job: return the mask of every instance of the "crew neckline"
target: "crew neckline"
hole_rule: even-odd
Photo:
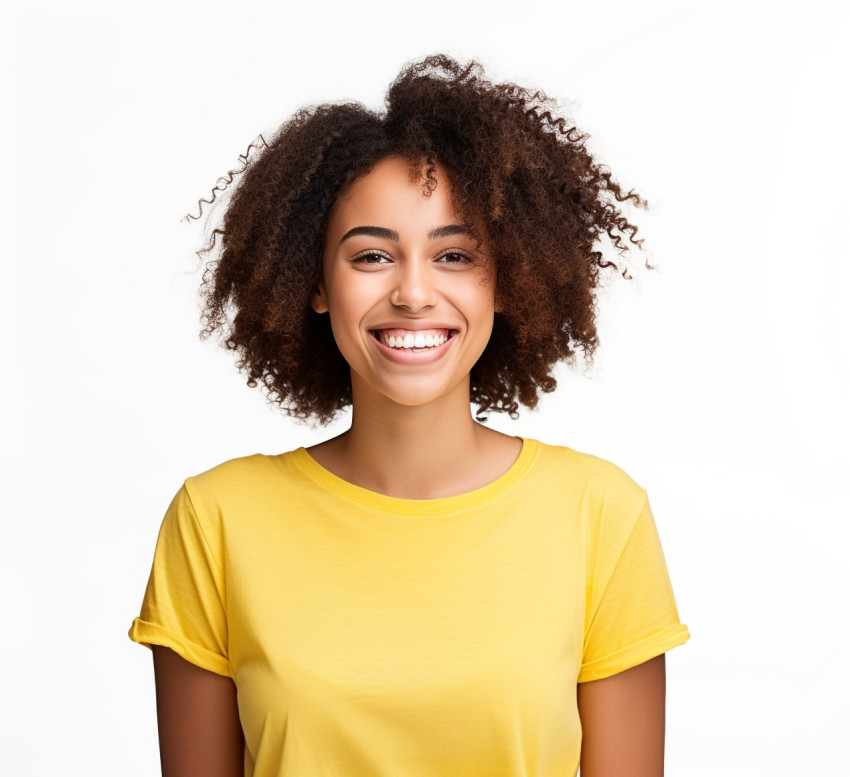
[[[509,469],[495,480],[471,491],[452,496],[429,499],[409,499],[385,495],[351,483],[334,474],[321,465],[302,447],[291,452],[294,461],[306,475],[326,489],[344,498],[381,511],[414,515],[457,512],[479,506],[491,501],[516,484],[530,469],[537,457],[540,447],[536,440],[521,437],[522,444],[520,452]]]

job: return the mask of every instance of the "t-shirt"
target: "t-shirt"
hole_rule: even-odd
[[[502,477],[477,490],[449,498],[410,500],[379,494],[346,482],[322,467],[302,448],[278,456],[256,455],[229,461],[185,482],[165,515],[141,612],[129,632],[134,642],[167,646],[195,665],[234,679],[245,740],[245,777],[564,777],[578,773],[581,736],[575,684],[607,677],[654,657],[689,639],[680,621],[646,492],[614,465],[592,456],[526,439],[518,459]]]

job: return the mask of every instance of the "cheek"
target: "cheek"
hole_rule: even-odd
[[[342,283],[338,278],[328,288],[329,312],[332,331],[337,344],[344,356],[348,358],[347,348],[348,344],[360,342],[361,336],[361,324],[363,319],[370,307],[370,299],[365,289],[360,289],[355,279],[349,279],[349,283]]]
[[[461,310],[467,310],[469,316],[480,322],[492,318],[496,310],[495,285],[485,277],[480,277],[473,282],[464,291]]]

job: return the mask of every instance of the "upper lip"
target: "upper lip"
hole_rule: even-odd
[[[457,331],[459,327],[448,324],[437,322],[431,322],[419,321],[417,322],[407,321],[405,322],[398,322],[384,323],[374,326],[369,327],[369,331],[378,331],[390,329],[400,329],[414,332],[438,329],[444,329]]]

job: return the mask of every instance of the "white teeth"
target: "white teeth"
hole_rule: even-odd
[[[417,333],[409,333],[403,337],[401,336],[395,336],[381,337],[381,341],[389,347],[399,349],[420,349],[439,346],[446,342],[449,338],[448,336]]]

